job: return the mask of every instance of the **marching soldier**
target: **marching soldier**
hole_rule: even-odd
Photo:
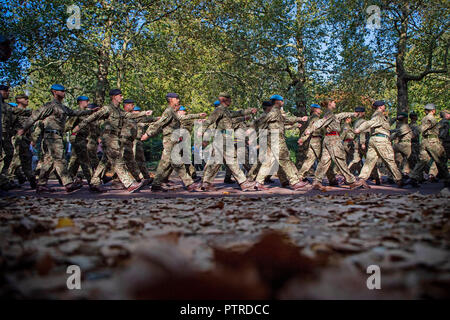
[[[344,150],[347,156],[346,160],[348,165],[352,162],[355,151],[355,138],[356,136],[353,129],[351,125],[352,119],[351,117],[346,117],[348,118],[345,118],[341,127],[340,135],[343,142],[344,148]]]
[[[16,134],[14,137],[14,155],[10,166],[8,175],[11,181],[16,173],[23,174],[29,182],[32,189],[36,189],[37,186],[35,176],[32,169],[32,154],[30,149],[31,139],[31,133],[27,133],[22,136]],[[24,111],[16,117],[15,126],[15,131],[20,130],[31,115],[31,110],[27,108],[29,101],[28,95],[22,94],[18,94],[15,98],[18,105],[17,109],[20,109]]]
[[[67,164],[64,155],[63,137],[66,120],[69,117],[92,114],[93,110],[83,110],[75,111],[62,104],[65,97],[65,88],[61,85],[55,84],[51,86],[51,92],[53,96],[53,100],[46,104],[29,118],[23,126],[23,129],[19,130],[17,134],[22,135],[31,128],[34,123],[43,119],[44,131],[43,143],[44,152],[48,157],[43,158],[48,161],[43,162],[40,172],[38,184],[36,191],[39,192],[47,191],[52,192],[53,190],[46,185],[53,166],[65,187],[66,192],[71,192],[81,188],[83,184],[79,181],[74,182],[67,169]]]
[[[202,131],[198,133],[203,135],[207,128],[211,126],[215,129],[220,131],[222,141],[220,146],[218,141],[213,141],[214,146],[213,153],[214,153],[208,161],[204,170],[203,180],[201,188],[205,191],[214,191],[213,181],[221,166],[221,163],[216,163],[217,158],[223,159],[226,166],[228,166],[238,184],[239,184],[242,191],[252,190],[255,184],[249,181],[248,181],[245,175],[239,167],[233,144],[233,152],[227,151],[226,143],[227,139],[231,139],[231,135],[233,131],[234,126],[232,118],[245,116],[251,113],[256,113],[256,109],[250,109],[243,111],[232,111],[228,109],[231,104],[231,96],[227,93],[220,93],[219,98],[220,104],[213,112],[205,122]],[[229,153],[233,153],[230,157]]]
[[[82,122],[72,130],[76,133],[90,124],[99,120],[104,120],[104,128],[102,134],[102,145],[105,156],[111,164],[112,169],[117,175],[129,193],[137,192],[143,186],[143,182],[139,183],[130,173],[122,156],[120,141],[120,134],[125,118],[134,118],[142,116],[142,114],[125,113],[120,108],[120,104],[123,99],[122,93],[120,89],[114,89],[109,92],[111,99],[111,104],[102,107],[102,108],[82,121]],[[105,190],[100,187],[106,164],[102,166],[103,159],[95,171],[91,181],[91,186],[90,190],[94,192],[104,192]],[[146,116],[152,113],[147,111]]]
[[[144,150],[144,144],[141,140],[142,135],[144,134],[148,127],[149,123],[143,122],[139,122],[137,125],[137,134],[133,144],[133,150],[136,163],[140,172],[140,177],[145,180],[149,185],[153,181],[153,177],[151,176],[146,164],[146,160]],[[133,111],[135,113],[141,111],[141,108],[135,105]]]
[[[87,148],[87,138],[89,134],[88,128],[85,128],[76,133],[72,133],[69,140],[72,146],[72,154],[68,166],[68,170],[72,177],[76,177],[79,167],[81,166],[84,177],[90,186],[90,184],[93,173],[91,162]],[[70,131],[76,126],[83,120],[88,116],[86,115],[81,115],[70,119],[74,121],[68,121],[66,127],[66,131]],[[76,99],[80,110],[88,110],[87,107],[89,103],[89,98],[86,96],[80,96]]]
[[[428,163],[431,159],[435,162],[439,172],[439,176],[443,178],[447,187],[450,183],[449,178],[449,174],[446,161],[446,156],[445,151],[439,139],[439,128],[438,123],[435,117],[436,109],[434,104],[430,103],[424,107],[426,115],[422,120],[420,128],[423,139],[422,138],[419,160],[410,176],[412,178],[408,181],[413,187],[418,187],[423,178],[423,172]]]
[[[411,170],[410,167],[411,145],[411,140],[414,134],[408,124],[408,113],[400,112],[397,117],[398,122],[397,127],[393,132],[391,136],[391,140],[394,141],[394,145],[395,159],[398,167],[401,172],[406,176],[408,176]]]
[[[180,129],[180,120],[176,113],[180,106],[180,99],[177,93],[167,93],[166,98],[168,105],[160,118],[150,126],[140,140],[144,141],[161,131],[163,134],[163,152],[157,168],[155,177],[152,183],[151,191],[168,191],[160,185],[167,176],[171,167],[182,180],[188,191],[193,191],[199,186],[193,182],[192,178],[186,171],[184,164],[177,164],[172,161],[171,156],[172,150],[178,143],[182,141],[181,138],[175,142],[172,138],[172,134],[175,130]],[[203,113],[195,116],[204,117],[207,115]]]
[[[399,187],[403,186],[402,180],[402,176],[395,162],[394,153],[390,139],[390,123],[389,118],[385,115],[386,109],[385,102],[380,100],[374,102],[373,106],[376,110],[371,119],[360,126],[355,131],[356,135],[367,130],[371,129],[371,135],[369,143],[369,147],[367,153],[366,160],[359,176],[360,179],[365,180],[369,179],[370,175],[376,164],[379,158],[385,163],[395,182]]]
[[[281,111],[284,104],[284,99],[279,95],[273,95],[271,99],[273,106],[271,110],[263,120],[260,126],[260,129],[268,129],[267,146],[267,152],[268,158],[263,162],[255,180],[256,183],[255,190],[267,190],[268,188],[264,186],[264,179],[269,175],[272,168],[275,163],[278,162],[279,170],[283,170],[283,172],[286,176],[286,179],[293,190],[300,190],[305,188],[309,183],[299,180],[297,168],[290,159],[290,153],[288,148],[287,148],[285,136],[285,126],[286,120]],[[271,144],[273,134],[277,134],[279,146],[275,146]],[[306,121],[307,117],[303,118],[297,119],[295,121],[301,120]],[[278,147],[278,156],[275,151]]]
[[[420,151],[420,129],[417,123],[418,117],[416,113],[414,112],[409,113],[410,123],[409,125],[411,129],[412,135],[411,141],[411,145],[410,166],[411,170],[414,168],[417,163],[419,159]]]
[[[339,136],[340,126],[340,121],[348,117],[353,117],[357,114],[352,112],[347,112],[336,114],[333,113],[336,107],[335,100],[329,99],[321,103],[322,108],[326,108],[323,118],[315,122],[313,126],[308,130],[305,131],[304,135],[306,139],[314,132],[321,129],[325,130],[325,136],[322,145],[322,149],[321,156],[318,167],[316,169],[313,185],[314,189],[324,190],[322,185],[322,181],[324,176],[330,168],[333,163],[343,175],[346,181],[346,183],[350,185],[350,189],[354,189],[360,187],[369,188],[365,181],[360,179],[358,181],[348,168],[346,161],[346,156],[342,142]],[[302,139],[299,143],[303,143]]]

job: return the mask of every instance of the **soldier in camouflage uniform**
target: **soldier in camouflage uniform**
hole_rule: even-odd
[[[353,157],[355,152],[355,140],[356,136],[352,127],[351,122],[352,124],[352,118],[350,117],[346,117],[348,118],[345,118],[341,126],[341,128],[340,135],[343,142],[345,152],[347,157],[346,156],[346,161],[348,165],[353,161]]]
[[[44,129],[43,147],[45,153],[52,157],[47,157],[41,168],[38,183],[37,192],[48,191],[54,191],[47,186],[48,177],[54,167],[62,181],[67,192],[71,192],[81,188],[83,184],[79,181],[74,182],[67,169],[64,153],[63,136],[67,117],[91,114],[94,111],[88,110],[75,111],[62,104],[65,94],[65,88],[61,85],[52,85],[51,90],[54,100],[46,104],[30,117],[23,126],[23,129],[19,130],[18,134],[21,135],[33,126],[34,123],[43,119]]]
[[[88,125],[87,150],[91,167],[93,171],[95,171],[100,161],[99,157],[97,153],[100,139],[101,135],[101,123],[98,121],[94,121]],[[96,104],[92,103],[88,105],[88,109],[93,109],[100,107]]]
[[[8,103],[4,102],[9,98],[9,87],[2,85],[0,88],[0,92],[2,99],[2,137],[2,149],[0,152],[2,151],[2,164],[3,164],[1,172],[3,176],[7,177],[9,168],[13,157],[14,152],[14,148],[12,142],[12,138],[11,133],[13,129],[13,125],[14,119],[12,107]]]
[[[122,148],[122,156],[130,172],[137,181],[141,181],[142,179],[144,185],[148,185],[150,182],[149,178],[141,179],[141,171],[135,159],[134,148],[134,142],[137,138],[138,130],[138,124],[142,122],[143,123],[148,123],[155,122],[157,119],[153,117],[146,115],[145,118],[140,118],[138,123],[135,119],[125,119],[124,124],[121,131],[120,140]],[[133,99],[126,99],[123,104],[125,112],[133,112],[135,106]],[[139,112],[134,112],[135,115]]]
[[[256,109],[250,109],[243,111],[232,111],[228,109],[231,104],[231,96],[226,93],[221,93],[219,96],[220,105],[216,107],[214,111],[205,122],[203,128],[199,134],[203,135],[207,128],[211,127],[216,130],[219,130],[221,135],[222,140],[221,144],[216,138],[213,142],[213,149],[212,154],[205,167],[201,189],[205,191],[214,191],[213,181],[219,170],[222,164],[216,162],[220,158],[223,160],[225,165],[229,167],[235,179],[240,186],[242,191],[253,190],[254,184],[248,181],[245,175],[240,168],[237,159],[234,147],[232,152],[228,151],[226,145],[227,139],[232,139],[231,135],[233,131],[234,126],[232,118],[245,116],[251,113],[256,113]]]
[[[350,185],[350,189],[354,189],[359,187],[368,188],[368,187],[364,180],[357,180],[348,168],[346,161],[346,156],[342,142],[339,136],[340,126],[340,121],[348,117],[355,117],[357,113],[351,112],[347,112],[336,114],[333,113],[336,107],[335,101],[330,99],[322,102],[321,107],[327,109],[324,114],[324,118],[316,121],[311,129],[305,131],[304,135],[307,138],[314,132],[321,129],[325,131],[325,136],[322,145],[321,159],[317,168],[316,169],[313,185],[314,189],[324,190],[322,185],[322,181],[324,176],[330,168],[333,162],[343,175],[346,181],[346,183]]]
[[[406,177],[411,172],[410,166],[411,146],[411,139],[413,135],[412,131],[408,124],[408,113],[400,112],[397,117],[398,124],[396,128],[391,135],[391,139],[394,143],[393,150],[394,148],[396,162],[399,169]]]
[[[427,104],[424,108],[427,115],[422,119],[422,123],[420,129],[423,138],[421,143],[421,147],[419,161],[410,175],[411,179],[407,182],[415,187],[419,186],[419,182],[423,179],[423,172],[427,164],[432,159],[436,164],[440,177],[444,179],[445,185],[449,187],[450,179],[446,161],[446,156],[444,148],[439,139],[439,128],[438,123],[435,117],[436,109],[434,104]]]
[[[36,189],[36,181],[34,173],[32,169],[32,154],[30,148],[31,138],[31,134],[27,133],[22,136],[16,135],[14,137],[14,155],[9,170],[8,175],[10,180],[13,179],[14,174],[23,174],[30,183],[32,189]],[[25,111],[16,117],[15,126],[15,131],[20,130],[31,115],[31,110],[27,109],[29,98],[24,94],[16,95],[16,101],[18,104],[17,108]]]
[[[305,188],[309,184],[306,182],[300,181],[298,175],[298,171],[291,159],[289,150],[286,144],[285,133],[285,126],[287,121],[289,122],[306,121],[307,117],[300,118],[294,117],[295,119],[283,115],[281,109],[284,104],[284,99],[279,95],[273,95],[271,99],[273,106],[267,116],[260,120],[259,128],[268,130],[267,141],[267,152],[265,161],[263,162],[255,180],[256,183],[255,190],[267,190],[268,188],[264,186],[264,180],[270,173],[274,164],[278,163],[278,174],[282,170],[284,171],[281,175],[285,174],[290,186],[294,190],[300,190]],[[272,135],[276,135],[278,135],[278,146],[272,145]]]
[[[323,131],[320,129],[312,132],[308,139],[303,133],[299,140],[299,145],[307,145],[308,149],[306,159],[303,164],[299,171],[299,179],[304,180],[306,176],[316,161],[319,163],[321,155],[322,149]],[[308,130],[310,133],[314,124],[320,119],[320,115],[322,112],[320,105],[316,104],[311,104],[311,115],[305,131]],[[326,173],[328,181],[330,186],[339,185],[337,181],[330,165],[330,169]]]
[[[418,118],[416,113],[412,111],[409,115],[410,121],[409,125],[410,127],[412,132],[411,145],[410,166],[411,170],[415,167],[418,162],[420,153],[420,129],[417,123]]]
[[[119,107],[123,99],[122,93],[120,89],[112,89],[109,94],[111,98],[111,102],[109,106],[104,106],[98,111],[82,121],[73,131],[76,133],[90,124],[99,120],[104,120],[104,128],[101,136],[104,153],[106,157],[111,164],[112,169],[117,175],[129,193],[137,192],[143,186],[143,182],[139,183],[130,173],[122,156],[120,138],[122,127],[126,118],[137,118],[146,115],[150,115],[152,112],[145,112],[136,114],[130,113],[126,113]],[[101,180],[106,169],[99,164],[91,180],[91,191],[96,192],[104,192],[105,190],[101,188]]]
[[[383,161],[390,172],[396,184],[400,187],[403,185],[402,180],[402,176],[395,162],[394,153],[390,139],[390,123],[388,118],[385,114],[386,108],[384,101],[374,101],[373,107],[377,109],[376,110],[371,119],[360,126],[354,133],[359,134],[369,129],[371,130],[371,135],[366,160],[359,176],[360,179],[367,180],[372,172],[379,158]]]
[[[352,173],[356,172],[359,174],[362,167],[362,159],[365,155],[367,151],[368,139],[368,131],[359,134],[355,134],[354,149],[353,160],[348,164],[349,168]],[[364,120],[365,114],[365,107],[356,107],[355,110],[357,117],[353,127],[353,133],[357,129],[364,123],[368,120]]]
[[[68,167],[69,174],[73,177],[76,177],[79,167],[81,166],[84,178],[85,178],[89,185],[93,174],[93,170],[91,165],[91,161],[88,153],[87,146],[87,138],[89,134],[88,128],[85,128],[76,133],[72,133],[69,140],[72,146],[72,152]],[[71,131],[82,121],[88,116],[86,115],[79,115],[81,116],[72,117],[66,124],[66,131]],[[89,98],[85,96],[81,96],[77,98],[79,110],[86,110],[89,103]]]
[[[9,146],[7,137],[8,137],[7,129],[6,125],[11,122],[11,117],[10,108],[4,100],[9,97],[9,86],[4,85],[0,85],[0,159],[0,165],[2,165],[2,169],[0,175],[0,189],[6,191],[16,187],[16,186],[8,181],[6,174],[7,166],[9,166],[7,157],[1,153],[5,152],[5,147],[8,154],[8,146]],[[7,145],[6,147],[2,146],[4,141],[6,141]]]
[[[194,191],[198,186],[193,180],[191,176],[187,173],[184,164],[180,164],[172,162],[171,154],[174,147],[182,141],[182,137],[174,141],[172,135],[176,129],[180,129],[181,125],[180,118],[176,113],[180,106],[180,99],[177,93],[167,93],[166,98],[168,105],[159,119],[150,126],[140,140],[144,141],[162,131],[163,135],[163,152],[157,168],[155,177],[152,183],[151,191],[168,191],[161,186],[162,183],[172,168],[181,179],[184,185],[188,191]],[[187,115],[186,119],[191,118],[191,119],[203,117],[207,115],[203,113],[198,115]]]
[[[133,150],[136,163],[140,172],[140,178],[148,182],[148,184],[153,181],[153,177],[151,176],[146,164],[146,160],[144,150],[144,144],[141,140],[142,135],[144,134],[148,127],[149,123],[143,122],[139,122],[137,125],[137,134],[133,144]],[[140,112],[142,108],[135,106],[132,112]]]
[[[439,113],[441,114],[440,115],[441,119],[438,124],[439,128],[439,138],[444,148],[446,155],[446,159],[445,163],[447,163],[450,153],[450,146],[449,123],[449,115],[448,111],[444,110]],[[437,177],[438,175],[438,171],[436,163],[435,164],[434,160],[429,171],[430,178],[431,177]]]

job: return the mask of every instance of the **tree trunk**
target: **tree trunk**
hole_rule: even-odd
[[[292,79],[295,84],[294,88],[295,90],[295,99],[296,107],[298,115],[306,115],[307,98],[305,85],[306,81],[306,60],[304,54],[303,30],[304,24],[302,10],[303,0],[296,0],[297,7],[296,22],[296,46],[297,52],[296,56],[297,64],[297,72],[294,79]]]
[[[404,62],[406,56],[407,46],[408,18],[409,12],[409,5],[405,4],[401,9],[402,13],[402,18],[399,33],[399,40],[397,44],[396,66],[397,84],[397,113],[402,112],[408,112],[409,109],[408,104],[408,84],[407,73],[405,69]]]

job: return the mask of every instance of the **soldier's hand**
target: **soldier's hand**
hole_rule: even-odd
[[[76,134],[76,133],[80,131],[80,129],[78,125],[72,130],[72,133]]]
[[[364,151],[366,149],[366,145],[364,144],[362,144],[361,147]]]
[[[207,114],[203,112],[204,113],[200,113],[200,117],[204,118],[205,116],[206,118]]]
[[[148,110],[148,112],[147,110],[145,114],[148,116],[152,115],[153,111],[152,110]]]
[[[255,108],[251,108],[251,112],[254,114],[258,113],[257,112],[257,109]]]
[[[300,137],[300,139],[298,139],[298,144],[299,146],[303,145],[303,141]]]
[[[141,137],[141,141],[146,141],[149,137],[146,133]]]
[[[299,123],[297,125],[298,128],[302,127],[302,125],[303,124]]]
[[[304,122],[306,122],[308,120],[308,116],[305,116],[300,119]]]
[[[18,137],[19,136],[22,136],[24,134],[24,130],[23,129],[19,129],[17,132]]]
[[[202,147],[206,147],[209,143],[207,141],[203,141],[202,143]]]
[[[310,134],[309,130],[306,130],[304,133],[304,135],[309,136]]]

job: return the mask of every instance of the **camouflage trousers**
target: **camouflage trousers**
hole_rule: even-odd
[[[296,167],[290,158],[290,153],[285,140],[284,134],[279,133],[279,143],[278,148],[268,143],[267,149],[267,153],[255,180],[255,181],[263,185],[265,177],[272,174],[272,170],[274,165],[278,165],[279,168],[277,172],[279,173],[280,182],[283,183],[289,182],[289,185],[293,185],[299,182],[298,171]],[[285,176],[284,178],[283,173]]]
[[[415,167],[419,160],[420,150],[420,143],[418,142],[411,142],[411,149],[410,162],[410,166],[411,170]]]
[[[163,181],[170,175],[170,170],[173,170],[181,179],[183,183],[186,187],[194,183],[192,178],[186,171],[184,163],[176,164],[172,161],[171,156],[173,148],[180,142],[176,141],[172,141],[170,136],[165,136],[167,137],[163,137],[163,150],[160,161],[159,161],[154,180],[151,186],[160,186]]]
[[[8,172],[8,176],[10,180],[14,180],[14,175],[20,176],[23,175],[29,181],[34,181],[35,177],[32,168],[32,153],[30,150],[30,139],[25,136],[16,136],[13,138],[14,150],[14,154]]]
[[[105,173],[107,164],[106,163],[106,158],[110,163],[112,169],[126,188],[130,187],[136,181],[128,169],[122,155],[121,147],[118,136],[113,133],[104,133],[102,137],[102,145],[105,157],[105,161],[102,160],[97,167],[91,180],[91,184],[97,186],[101,184],[101,180]]]
[[[381,159],[384,163],[395,181],[399,181],[403,178],[396,164],[394,155],[394,151],[391,143],[389,139],[385,137],[371,136],[369,143],[369,148],[368,148],[366,160],[359,176],[361,179],[367,180],[371,174],[377,163],[378,159]]]
[[[419,157],[419,161],[410,175],[410,177],[418,181],[423,181],[423,172],[430,160],[433,160],[436,164],[438,171],[438,176],[448,181],[450,177],[447,166],[447,160],[444,148],[438,138],[424,138],[422,141],[420,153]]]
[[[237,160],[237,156],[235,150],[234,143],[232,152],[227,152],[226,140],[228,139],[227,134],[222,134],[222,146],[218,145],[215,140],[213,143],[213,148],[210,159],[207,162],[204,171],[203,182],[208,183],[213,183],[215,177],[222,166],[222,162],[228,167],[238,184],[242,184],[247,179],[244,173],[240,168]]]
[[[133,149],[134,153],[134,157],[141,174],[140,177],[144,179],[150,179],[150,174],[147,167],[146,162],[146,160],[144,152],[144,147],[143,142],[139,140],[135,140],[134,143]]]
[[[395,159],[397,166],[400,171],[405,174],[409,174],[411,170],[411,165],[410,161],[411,153],[411,143],[407,141],[403,141],[394,145]]]
[[[343,175],[345,179],[348,184],[354,183],[356,180],[354,176],[348,168],[346,160],[346,155],[342,141],[338,135],[331,136],[325,136],[322,145],[322,151],[320,160],[317,168],[316,169],[314,181],[321,183],[325,174],[329,171],[334,172],[332,165],[336,166],[338,171]],[[334,176],[332,180],[335,180]]]
[[[351,163],[352,163],[355,151],[355,148],[356,142],[352,140],[343,140],[344,150],[346,154],[346,161],[348,165]]]
[[[5,176],[7,176],[10,165],[13,158],[14,152],[14,147],[12,143],[11,139],[8,134],[4,132],[2,135],[2,140],[1,147],[2,145],[2,150],[0,150],[2,152],[1,157],[1,164],[3,165],[1,170],[1,174]]]
[[[309,146],[304,144],[304,145],[298,147],[298,149],[296,153],[296,161],[295,165],[299,171],[302,167],[305,161],[307,161]],[[316,139],[315,137],[314,139]]]
[[[79,167],[81,166],[84,177],[89,184],[93,175],[93,171],[90,159],[87,148],[87,142],[85,138],[79,137],[73,135],[70,139],[72,146],[72,154],[69,162],[68,169],[69,173],[72,177],[76,177]]]
[[[89,158],[90,163],[92,170],[95,170],[97,166],[98,166],[100,161],[97,155],[97,151],[98,145],[97,141],[94,140],[90,138],[88,138],[87,141],[87,146],[86,146]]]
[[[354,146],[353,156],[352,159],[348,165],[349,169],[352,173],[356,172],[359,174],[362,168],[363,164],[362,160],[364,156],[365,158],[366,153],[366,149],[362,150],[362,145],[358,142],[355,141]]]
[[[130,173],[131,173],[135,180],[139,181],[141,180],[140,176],[141,172],[137,163],[135,159],[134,152],[133,144],[134,140],[129,140],[123,139],[122,141],[121,139],[122,153],[122,158],[123,158]]]
[[[302,166],[299,171],[299,176],[300,180],[304,180],[316,161],[319,162],[321,157],[322,147],[322,137],[311,137],[306,155],[306,158]],[[335,182],[335,175],[333,172],[332,166],[331,166],[326,173],[327,179],[331,182]]]
[[[68,184],[73,182],[73,180],[69,173],[67,169],[67,163],[64,156],[64,146],[62,137],[57,134],[53,133],[45,133],[44,137],[42,141],[42,145],[44,156],[41,166],[39,176],[38,185],[46,185],[48,181],[50,175],[53,169],[55,169],[62,182],[64,186]]]

